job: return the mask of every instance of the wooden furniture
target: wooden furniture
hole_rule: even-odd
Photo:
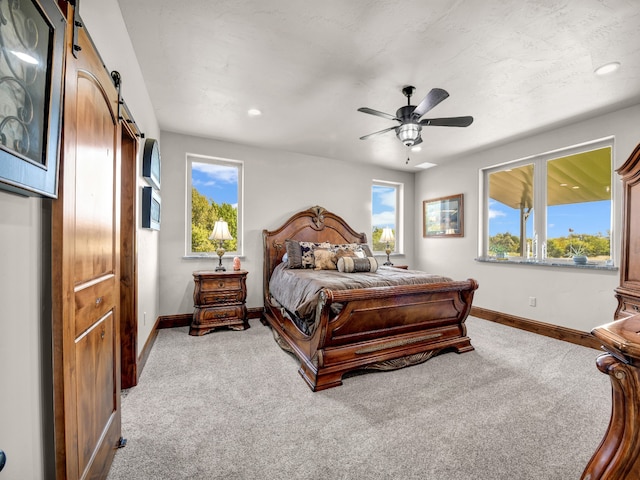
[[[406,269],[404,270],[408,269],[408,265],[393,265],[394,268]]]
[[[612,414],[608,428],[603,440],[588,464],[581,478],[585,480],[611,480],[640,478],[640,334],[640,315],[625,318],[594,329],[591,333],[600,340],[607,353],[598,357],[596,363],[600,371],[610,376],[612,387]]]
[[[246,281],[247,271],[242,270],[238,271],[197,271],[193,273],[194,281],[194,312],[189,335],[203,335],[219,327],[226,327],[236,330],[243,330],[249,327],[247,320],[247,312],[245,302],[247,294]]]
[[[622,178],[623,197],[622,246],[620,269],[620,284],[615,293],[618,303],[614,316],[614,322],[595,328],[591,333],[597,338],[608,353],[598,357],[596,363],[599,370],[610,376],[612,387],[612,412],[610,422],[604,438],[588,464],[582,476],[582,480],[608,479],[612,480],[640,478],[640,334],[640,266],[640,164],[640,143],[621,167],[616,170]]]
[[[340,217],[317,206],[295,214],[277,230],[263,230],[264,264],[264,319],[271,327],[277,343],[284,349],[293,353],[300,361],[299,373],[314,392],[341,385],[343,373],[359,369],[377,369],[390,370],[423,362],[444,350],[452,349],[459,353],[473,350],[464,323],[469,313],[474,293],[479,284],[474,280],[414,285],[339,290],[321,289],[317,310],[316,326],[309,336],[301,331],[289,317],[284,315],[270,294],[269,282],[274,269],[282,261],[286,239],[315,242],[329,242],[333,244],[366,243],[366,234],[357,233]],[[332,304],[339,304],[343,307],[338,314],[332,313]]]
[[[615,313],[614,318],[619,319],[640,313],[640,143],[621,167],[616,170],[621,177],[623,192],[622,245],[620,268],[620,285],[615,290],[615,295],[618,301],[618,306]]]

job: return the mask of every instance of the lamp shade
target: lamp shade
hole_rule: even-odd
[[[388,227],[384,227],[383,230],[380,240],[382,242],[388,243],[389,242],[393,242],[394,240],[394,235],[392,229]]]
[[[219,241],[226,240],[232,240],[233,238],[230,233],[228,227],[228,223],[221,219],[217,221],[216,220],[213,231],[209,237],[210,240],[215,240]]]

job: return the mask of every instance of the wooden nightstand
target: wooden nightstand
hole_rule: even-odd
[[[189,335],[203,335],[219,327],[226,327],[236,330],[243,330],[249,327],[245,302],[247,294],[246,287],[247,270],[218,272],[212,271],[197,271],[193,273],[195,286],[193,295],[194,301],[194,312]]]
[[[408,265],[393,265],[394,268],[407,269],[408,269]]]

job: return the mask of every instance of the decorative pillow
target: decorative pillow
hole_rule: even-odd
[[[368,257],[373,257],[373,254],[367,244],[351,243],[353,244],[334,244],[330,247],[335,251],[341,249],[345,250],[352,251],[357,255],[354,255],[361,258]]]
[[[349,250],[341,248],[339,248],[335,251],[336,259],[336,263],[339,258],[344,257],[353,257],[357,256],[355,252],[353,250]]]
[[[288,268],[294,269],[298,268],[302,268],[302,256],[300,243],[294,240],[287,239],[285,242],[286,254],[288,258]]]
[[[349,273],[366,272],[377,272],[378,264],[374,257],[361,258],[353,257],[341,257],[337,263],[337,268],[339,272]]]
[[[331,245],[329,242],[318,243],[314,242],[298,242],[300,246],[301,250],[301,262],[302,268],[314,268],[315,266],[314,256],[313,252],[315,248],[329,249]]]
[[[317,248],[313,250],[315,266],[315,270],[336,270],[337,268],[336,264],[337,260],[335,253],[327,249]]]

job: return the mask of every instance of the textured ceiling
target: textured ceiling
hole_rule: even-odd
[[[414,0],[271,0],[118,0],[162,129],[262,147],[410,170],[423,161],[440,164],[462,154],[640,102],[640,0],[436,0],[419,2]],[[407,101],[400,91],[404,85],[415,85],[414,106],[435,86],[447,90],[451,96],[424,117],[473,116],[476,121],[467,128],[423,127],[421,152],[411,154],[411,161],[406,165],[407,150],[392,132],[362,142],[358,137],[395,125],[393,121],[356,111],[362,106],[392,114]],[[621,69],[609,77],[594,76],[594,68],[611,61],[621,62]],[[259,108],[264,115],[252,118],[246,114],[249,108]]]

